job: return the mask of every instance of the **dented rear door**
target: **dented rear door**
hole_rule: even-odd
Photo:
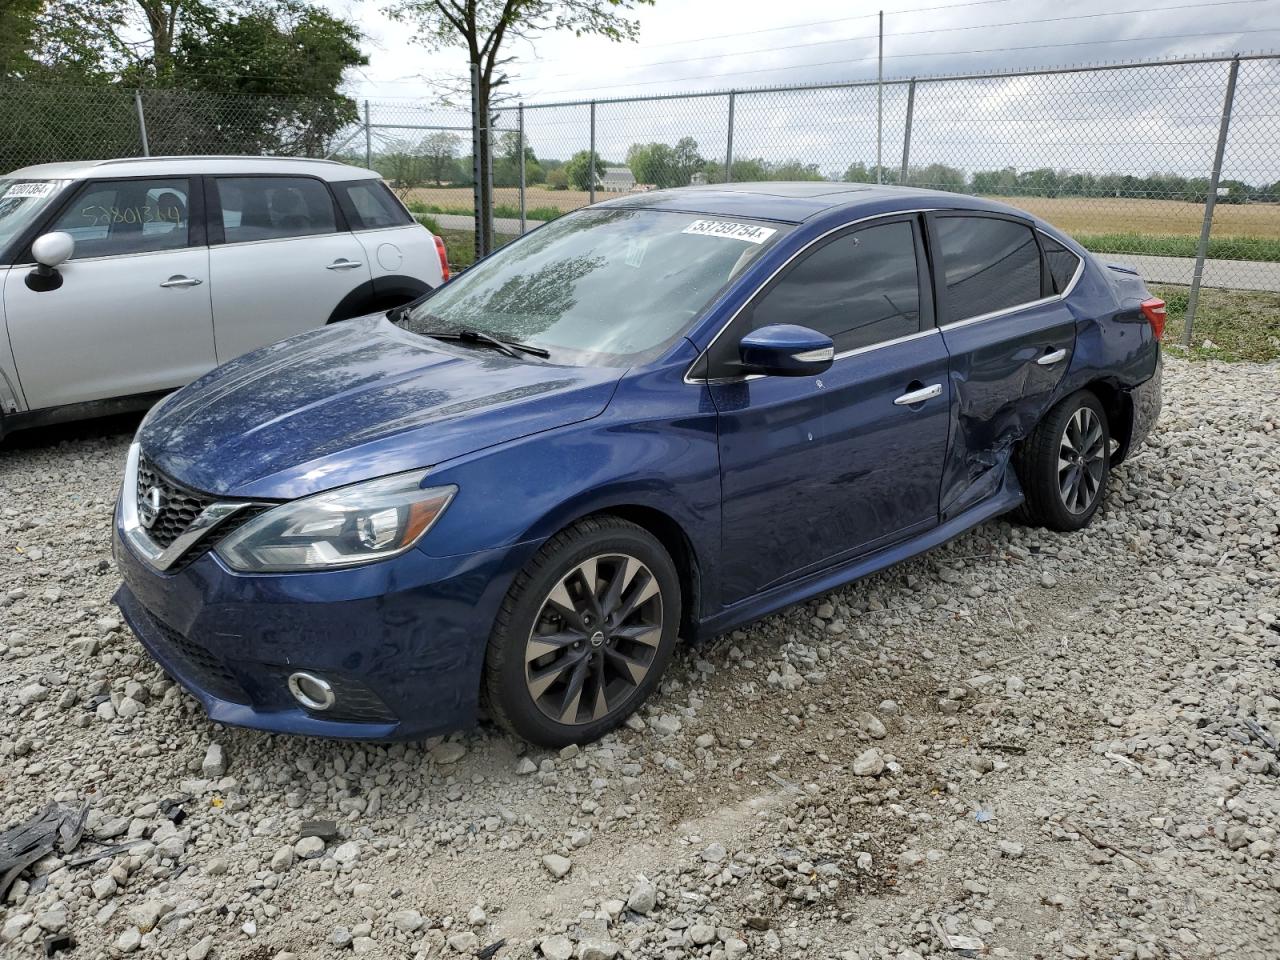
[[[996,492],[1005,479],[1014,445],[1033,429],[1057,397],[1057,389],[1069,366],[1075,341],[1075,320],[1064,299],[1053,293],[1034,228],[1029,222],[1008,215],[967,213],[929,215],[929,224],[942,335],[949,355],[950,403],[950,437],[940,493],[940,512],[944,522]]]

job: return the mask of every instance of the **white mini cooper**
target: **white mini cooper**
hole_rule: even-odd
[[[330,161],[264,157],[183,157],[44,164],[0,176],[0,431],[146,406],[158,396],[249,350],[325,324],[394,307],[417,298],[449,278],[443,242],[420,226],[375,172]]]

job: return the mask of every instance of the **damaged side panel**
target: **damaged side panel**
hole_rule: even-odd
[[[1014,446],[1028,435],[1060,395],[1059,388],[1072,362],[1076,336],[1075,317],[1062,300],[1030,305],[1017,311],[942,328],[943,336],[950,355],[951,402],[950,438],[940,494],[940,510],[943,521],[993,494],[1005,480]]]

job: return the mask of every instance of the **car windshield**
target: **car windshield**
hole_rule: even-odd
[[[0,249],[2,249],[38,215],[66,185],[67,181],[47,180],[24,180],[0,178]]]
[[[410,331],[423,334],[468,330],[547,349],[552,363],[622,366],[653,359],[688,330],[690,323],[736,275],[791,229],[788,225],[733,218],[626,208],[586,210],[558,219],[507,246],[437,290],[400,321]]]

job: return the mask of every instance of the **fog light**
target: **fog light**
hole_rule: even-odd
[[[331,685],[324,679],[306,672],[295,672],[288,677],[288,687],[294,698],[305,708],[315,711],[326,711],[334,705],[336,699]]]

